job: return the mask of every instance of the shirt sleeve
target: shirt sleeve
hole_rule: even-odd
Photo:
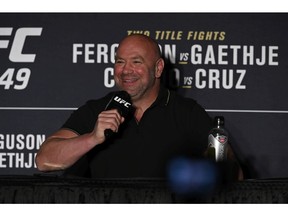
[[[85,104],[74,111],[62,126],[62,128],[65,128],[73,131],[79,134],[80,135],[91,132],[94,129],[96,121],[100,112],[102,112],[111,98],[113,94],[113,92],[109,92],[106,96],[99,99],[87,101]]]
[[[70,116],[63,125],[62,128],[64,128],[72,130],[80,135],[83,134],[90,132],[92,131],[96,120],[95,115],[95,114],[89,105],[89,102],[87,102],[87,103],[80,107],[71,114]]]
[[[191,118],[191,127],[195,128],[194,129],[194,137],[197,137],[197,146],[199,147],[199,151],[203,153],[206,149],[208,145],[208,136],[209,132],[212,128],[212,122],[211,118],[202,106],[201,106],[197,103],[195,103],[194,107],[193,105],[193,110],[191,113],[192,117]]]
[[[194,100],[190,98],[184,98],[186,99],[182,100],[182,104],[181,108],[179,106],[179,110],[181,109],[181,112],[185,113],[183,117],[183,124],[182,128],[184,135],[188,139],[190,144],[193,148],[193,153],[194,151],[196,155],[202,155],[202,153],[204,153],[207,148],[208,144],[208,134],[212,127],[212,123],[211,118],[208,114],[205,109]]]

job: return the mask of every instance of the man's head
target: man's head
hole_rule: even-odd
[[[160,83],[160,78],[164,68],[164,61],[161,57],[160,50],[158,44],[154,40],[149,37],[144,35],[137,34],[135,35],[130,35],[124,38],[120,43],[116,53],[116,59],[114,69],[114,77],[117,85],[120,89],[128,92],[131,96],[132,100],[138,100],[144,97],[153,97],[158,94]]]

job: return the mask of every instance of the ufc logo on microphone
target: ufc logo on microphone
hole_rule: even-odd
[[[22,54],[23,50],[27,37],[32,36],[40,36],[43,28],[34,28],[30,27],[32,28],[21,28],[17,29],[13,40],[12,43],[9,56],[9,60],[12,62],[34,62],[36,55],[37,54]],[[0,27],[0,37],[3,36],[11,36],[13,28],[11,27]],[[0,40],[0,49],[7,49],[10,41],[8,40]]]
[[[129,108],[131,105],[132,104],[128,102],[121,98],[117,96],[113,99],[117,102],[117,103],[122,104],[126,107]]]

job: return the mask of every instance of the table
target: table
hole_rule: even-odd
[[[170,190],[167,182],[161,179],[99,179],[71,178],[56,176],[18,176],[13,175],[11,176],[0,176],[0,203],[123,203],[201,203],[288,203],[288,179],[278,179],[246,180],[232,183],[222,188],[218,191],[210,196],[199,198],[189,198],[181,196]]]

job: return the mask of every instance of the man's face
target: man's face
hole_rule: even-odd
[[[125,40],[121,43],[117,51],[116,59],[114,69],[114,77],[117,85],[121,90],[125,90],[130,94],[131,98],[135,100],[141,98],[146,92],[151,90],[155,83],[157,76],[155,73],[157,62],[157,58],[152,48],[150,43],[145,40],[137,38],[132,37]]]

